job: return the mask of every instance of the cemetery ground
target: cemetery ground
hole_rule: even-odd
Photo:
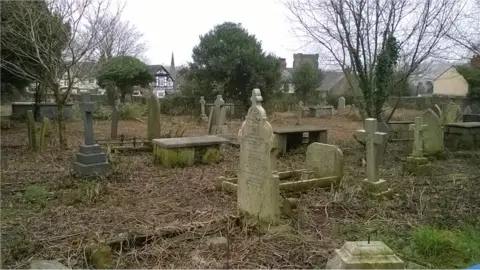
[[[116,154],[112,159],[113,171],[105,176],[82,179],[72,175],[70,169],[74,154],[83,138],[83,124],[81,120],[68,122],[69,150],[59,151],[55,143],[56,129],[48,149],[43,152],[33,152],[27,149],[26,123],[19,122],[2,123],[1,152],[2,268],[28,268],[31,259],[57,259],[69,267],[84,268],[323,268],[334,249],[341,247],[345,240],[382,240],[404,260],[435,268],[456,268],[468,266],[480,261],[480,191],[479,157],[464,156],[458,157],[448,152],[445,158],[433,160],[433,176],[425,177],[409,176],[402,172],[402,164],[411,150],[411,143],[389,143],[385,161],[380,171],[382,178],[388,181],[396,195],[390,201],[379,201],[368,197],[359,184],[365,176],[362,160],[364,148],[352,139],[352,134],[361,127],[361,122],[344,117],[337,116],[328,118],[302,118],[302,124],[313,124],[328,128],[328,143],[340,146],[345,157],[345,175],[340,185],[327,190],[317,189],[306,192],[282,193],[284,197],[295,198],[297,207],[282,220],[289,226],[281,226],[265,232],[246,224],[242,224],[237,216],[235,196],[217,189],[215,179],[219,176],[234,176],[239,156],[239,149],[228,144],[223,150],[223,160],[220,164],[168,169],[153,165],[151,152]],[[206,135],[206,124],[192,117],[178,116],[163,116],[162,121],[163,132],[186,126],[184,136]],[[138,120],[120,121],[118,134],[125,134],[127,138],[146,138],[146,124]],[[304,168],[305,154],[300,150],[278,158],[278,171]],[[271,124],[294,124],[297,120],[295,114],[276,113],[268,115]],[[107,139],[110,134],[110,120],[95,121],[95,139]],[[241,120],[228,120],[230,133],[236,133],[241,125]],[[401,116],[411,121],[416,112],[409,112]]]

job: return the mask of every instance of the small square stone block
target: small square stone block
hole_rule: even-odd
[[[404,262],[397,256],[393,252],[390,248],[380,241],[373,241],[369,242],[365,241],[349,242],[347,241],[342,248],[336,249],[333,257],[327,261],[326,269],[404,269]]]

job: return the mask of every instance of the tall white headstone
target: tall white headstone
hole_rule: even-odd
[[[268,121],[266,113],[261,104],[262,98],[261,93],[259,89],[253,89],[251,100],[252,104],[238,134],[238,138],[240,142],[240,159],[238,175],[237,202],[239,210],[263,222],[272,223],[276,223],[280,216],[280,209],[281,203],[279,189],[279,184],[278,175],[272,174],[271,151],[274,144],[274,136],[272,127]]]
[[[422,137],[423,145],[423,153],[426,155],[433,155],[438,154],[444,151],[444,136],[443,132],[442,125],[440,118],[433,110],[427,109],[424,113],[422,117],[423,119],[423,123],[427,125],[423,131]]]
[[[339,111],[343,111],[345,108],[345,99],[344,97],[340,97],[338,100],[338,104],[337,109]]]

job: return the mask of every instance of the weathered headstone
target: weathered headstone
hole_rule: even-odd
[[[386,196],[392,192],[386,185],[387,184],[385,180],[379,178],[379,168],[377,160],[377,156],[378,150],[379,145],[383,144],[386,139],[387,134],[377,131],[377,120],[374,118],[366,118],[364,124],[365,130],[357,130],[356,134],[360,139],[365,141],[366,145],[366,149],[367,177],[364,181],[366,187],[375,197]]]
[[[238,134],[240,145],[240,160],[238,174],[237,202],[239,210],[260,221],[270,223],[275,223],[279,220],[281,202],[279,190],[279,182],[278,175],[272,172],[271,157],[274,138],[272,127],[268,121],[266,113],[261,104],[262,98],[261,93],[259,89],[253,89],[251,100],[252,104]]]
[[[80,175],[89,175],[97,173],[103,173],[110,169],[110,165],[107,160],[105,153],[102,152],[102,147],[94,142],[93,129],[93,118],[94,102],[91,102],[91,98],[89,93],[84,93],[82,96],[81,108],[84,113],[84,144],[80,146],[79,152],[76,155],[76,160],[73,164],[73,171]]]
[[[153,139],[157,139],[162,137],[161,128],[161,109],[159,101],[155,94],[152,93],[149,98],[148,103],[148,108],[147,131],[147,139],[150,143]]]
[[[432,171],[432,167],[428,163],[428,159],[423,156],[423,143],[422,139],[423,132],[427,126],[423,124],[423,120],[420,116],[415,118],[415,123],[410,125],[408,129],[413,130],[414,134],[413,150],[411,156],[407,157],[407,160],[405,166],[406,171],[418,175],[431,175]]]
[[[474,104],[471,106],[472,114],[480,114],[480,106],[476,104]]]
[[[463,111],[463,113],[462,111],[463,115],[470,114],[472,114],[472,110],[470,106],[466,106]]]
[[[442,124],[445,125],[453,123],[457,121],[458,121],[462,114],[461,108],[456,104],[452,102],[448,104],[447,103],[443,116],[443,120]]]
[[[340,97],[338,100],[337,110],[339,111],[343,111],[345,108],[345,99],[344,97]]]
[[[203,122],[204,120],[204,122],[208,121],[208,118],[205,112],[205,108],[206,102],[204,99],[204,96],[201,96],[200,98],[201,110],[201,114],[200,116]]]
[[[326,265],[326,269],[405,269],[405,264],[399,257],[394,254],[392,250],[381,241],[363,241],[351,242],[347,241],[340,249],[336,249],[333,257],[329,259]]]
[[[211,135],[217,135],[228,134],[228,128],[226,124],[225,125],[226,119],[226,111],[225,102],[222,97],[222,95],[217,95],[217,97],[214,103],[214,106],[210,108],[209,122],[209,126],[208,133]]]
[[[304,103],[301,101],[299,101],[298,104],[297,117],[297,121],[296,125],[299,125],[301,121],[302,116],[303,118],[304,110],[305,110]]]
[[[317,177],[335,176],[339,177],[339,180],[343,178],[344,172],[344,159],[342,151],[338,147],[334,145],[325,144],[321,143],[313,143],[308,146],[306,154],[306,166],[308,171],[314,171]]]
[[[438,116],[433,110],[427,109],[424,113],[422,117],[423,118],[423,122],[426,126],[423,132],[423,153],[426,155],[433,155],[441,153],[444,151],[444,136],[440,118]]]
[[[118,129],[118,124],[120,116],[120,100],[118,97],[115,101],[115,103],[112,109],[111,130],[111,140],[115,140],[117,139]]]

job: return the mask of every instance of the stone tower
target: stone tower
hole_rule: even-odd
[[[312,63],[317,70],[318,68],[318,66],[319,54],[307,54],[297,53],[293,55],[293,68],[296,69],[302,63],[306,61],[308,61],[312,62]]]

